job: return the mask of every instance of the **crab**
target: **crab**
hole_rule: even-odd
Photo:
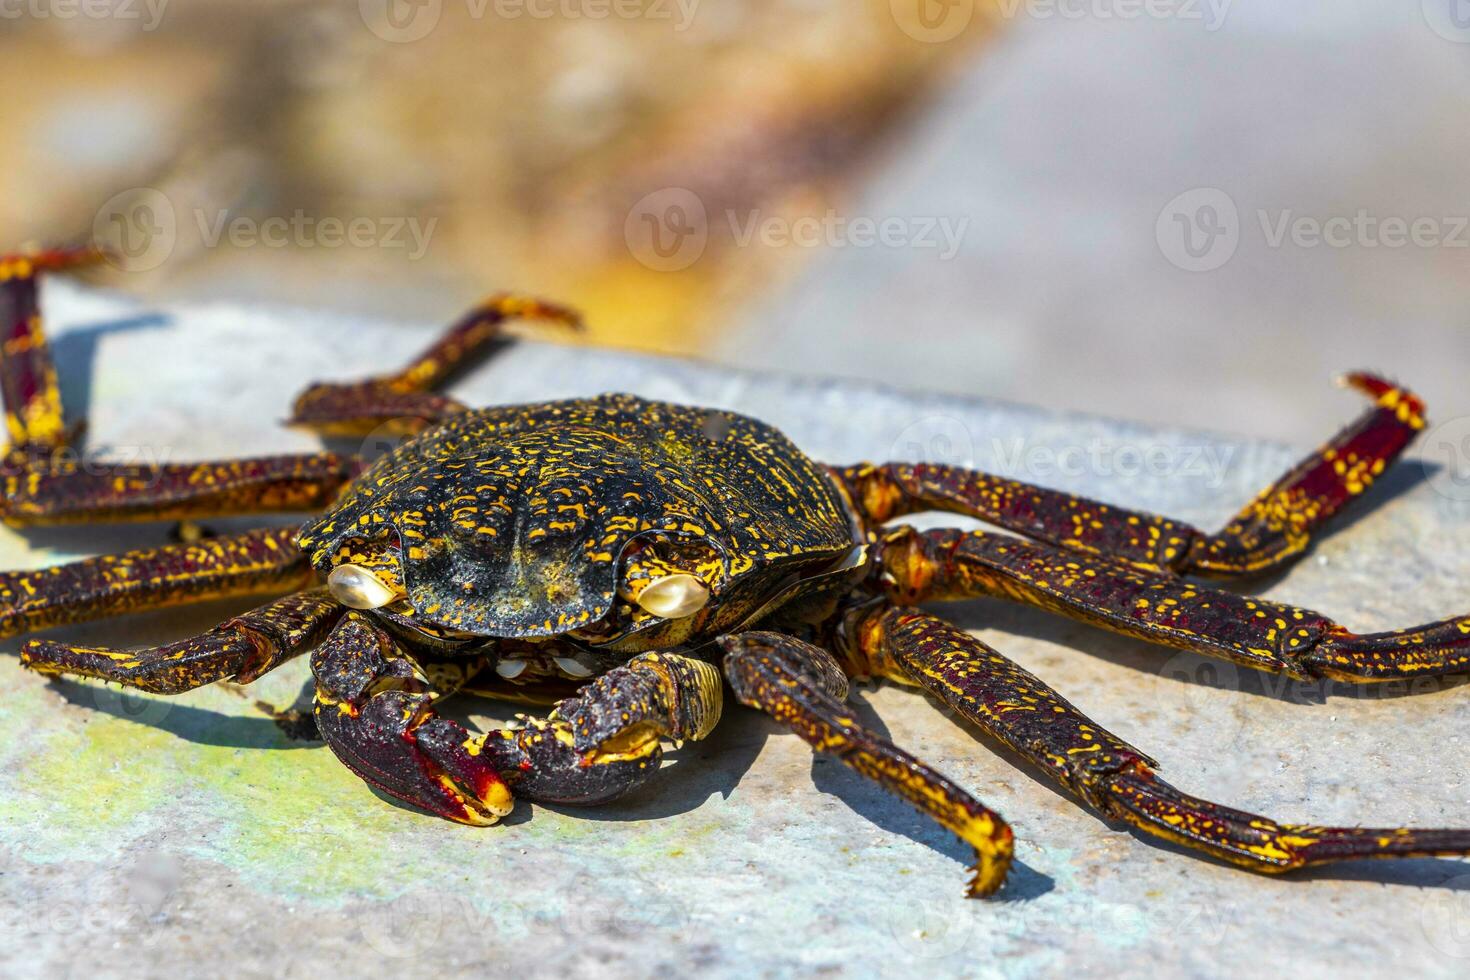
[[[216,597],[277,596],[201,635],[149,648],[123,650],[31,638],[20,651],[23,665],[41,674],[96,678],[167,695],[215,682],[247,683],[299,654],[311,656],[314,733],[359,777],[403,802],[463,824],[492,825],[520,800],[591,805],[609,802],[655,778],[664,745],[705,738],[719,721],[726,691],[903,799],[969,844],[977,856],[967,894],[986,897],[1002,887],[1014,848],[1010,826],[962,787],[862,724],[844,703],[854,680],[891,681],[927,692],[1103,816],[1254,871],[1271,873],[1355,858],[1470,854],[1470,829],[1374,829],[1287,824],[1191,796],[1161,780],[1150,756],[1095,723],[1043,681],[920,604],[979,596],[1003,597],[1159,644],[1297,678],[1367,683],[1470,669],[1470,616],[1387,633],[1356,635],[1318,612],[1205,585],[1203,579],[1244,579],[1279,570],[1307,551],[1315,534],[1395,460],[1425,424],[1421,399],[1369,373],[1347,379],[1373,403],[1360,418],[1264,491],[1219,532],[955,466],[917,463],[822,465],[765,423],[732,412],[649,401],[628,394],[472,410],[434,389],[491,348],[514,317],[577,325],[573,312],[535,299],[500,294],[478,305],[400,372],[363,381],[313,384],[295,400],[292,422],[337,437],[393,429],[408,437],[375,461],[327,452],[190,464],[78,466],[38,311],[38,276],[98,258],[83,248],[11,257],[0,262],[1,385],[11,446],[4,460],[0,516],[13,527],[107,521],[182,521],[251,513],[319,512],[303,525],[204,537],[37,570],[0,573],[0,635],[23,635],[68,623]],[[445,698],[467,691],[551,708],[515,727],[474,733],[435,711]],[[915,529],[894,520],[924,510],[974,516],[997,530]]]

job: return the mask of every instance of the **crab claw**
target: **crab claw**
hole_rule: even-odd
[[[431,708],[432,695],[388,635],[354,612],[344,618],[312,657],[317,684],[314,714],[323,739],[346,766],[370,784],[399,799],[459,823],[490,825],[511,812],[514,798],[494,765],[477,757],[473,739],[462,726],[437,716]]]
[[[361,613],[349,612],[313,655],[312,666],[317,683],[314,714],[322,737],[345,765],[370,784],[403,801],[456,822],[481,826],[495,823],[513,809],[512,785],[519,796],[538,801],[590,805],[618,798],[658,770],[661,750],[656,732],[640,723],[622,739],[611,738],[594,751],[577,744],[570,721],[554,714],[548,719],[529,719],[523,728],[471,735],[463,726],[434,714],[431,691],[389,635]],[[592,686],[588,697],[601,697],[607,684]],[[561,702],[569,711],[582,704],[580,698]],[[616,678],[632,672],[621,667],[610,676]]]

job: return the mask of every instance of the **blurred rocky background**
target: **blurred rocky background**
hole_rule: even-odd
[[[283,302],[429,324],[447,319],[487,290],[510,288],[560,297],[587,311],[591,343],[698,355],[753,368],[835,374],[1313,443],[1354,409],[1328,386],[1340,371],[1373,367],[1421,388],[1438,419],[1470,426],[1470,398],[1460,378],[1470,352],[1470,84],[1470,5],[1465,1],[1259,0],[192,0],[0,0],[1,243],[108,240],[121,259],[100,281],[148,297]]]
[[[679,193],[693,194],[715,216],[727,210],[790,220],[836,208],[990,28],[991,17],[967,2],[963,23],[940,23],[944,43],[925,39],[923,23],[885,0],[290,0],[15,0],[17,16],[0,17],[0,83],[8,94],[0,132],[8,161],[0,175],[0,242],[69,241],[94,233],[122,248],[124,268],[105,278],[114,285],[162,296],[255,298],[442,320],[493,288],[554,294],[589,311],[593,342],[687,352],[702,351],[719,313],[795,273],[794,264],[814,251],[732,247],[727,223],[678,209]],[[673,270],[637,240],[653,232],[698,236],[700,262]],[[640,211],[668,228],[639,224]]]

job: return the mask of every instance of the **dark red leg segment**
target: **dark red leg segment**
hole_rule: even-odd
[[[4,402],[11,456],[44,455],[66,443],[69,435],[64,421],[55,368],[46,341],[39,303],[39,273],[91,264],[101,260],[101,254],[92,248],[42,251],[31,255],[0,256],[0,347],[0,395]]]
[[[97,261],[102,255],[91,248],[0,258],[0,395],[4,401],[10,445],[0,467],[0,520],[13,526],[132,520],[164,520],[258,512],[315,509],[330,503],[339,488],[360,472],[360,463],[326,453],[191,464],[127,465],[83,461],[66,449],[71,432],[64,420],[57,380],[38,305],[38,275],[43,271],[64,269]]]
[[[1141,639],[1223,658],[1252,667],[1304,679],[1327,677],[1351,683],[1470,671],[1470,617],[1461,617],[1411,629],[1367,635],[1354,634],[1323,615],[1310,610],[1214,589],[1114,560],[995,534],[944,529],[922,532],[899,527],[884,542],[885,582],[891,596],[902,603],[989,595],[1013,599]]]
[[[1349,375],[1346,382],[1375,400],[1372,408],[1262,493],[1218,533],[1209,535],[1181,522],[966,469],[936,464],[862,464],[832,471],[871,520],[880,523],[905,514],[933,510],[965,514],[1035,539],[1080,552],[1111,556],[1154,571],[1226,577],[1263,573],[1294,559],[1309,547],[1311,535],[1352,499],[1366,490],[1424,426],[1424,405],[1416,396],[1367,373]]]
[[[578,315],[563,307],[527,297],[500,294],[490,297],[449,328],[447,332],[399,373],[352,383],[314,383],[295,400],[291,424],[307,426],[327,434],[361,436],[387,424],[408,433],[465,409],[463,405],[451,398],[432,393],[435,388],[466,367],[503,337],[503,326],[512,319],[552,320],[575,328],[581,326]]]
[[[1374,482],[1426,425],[1424,402],[1412,393],[1373,375],[1360,372],[1347,376],[1345,383],[1375,400],[1372,407],[1312,456],[1308,457],[1266,490],[1216,534],[1195,538],[1183,563],[1175,568],[1182,573],[1221,576],[1267,571],[1301,555],[1309,547],[1311,534]]]
[[[232,619],[203,634],[167,645],[133,650],[77,646],[45,640],[30,640],[21,651],[22,665],[43,674],[84,676],[102,679],[156,694],[175,694],[224,679],[246,684],[316,644],[345,611],[325,591],[317,590],[286,596]]]
[[[340,488],[361,472],[361,462],[329,453],[239,459],[225,462],[146,465],[92,463],[66,458],[0,464],[0,519],[14,527],[100,522],[171,520],[253,513],[314,510],[330,505]]]
[[[1470,854],[1470,830],[1364,829],[1285,824],[1189,796],[1157,778],[1153,760],[1092,722],[1044,682],[957,627],[916,609],[888,608],[868,614],[853,629],[856,649],[850,654],[874,673],[923,687],[1017,753],[1039,766],[1061,785],[1109,817],[1125,820],[1145,831],[1257,871],[1274,872],[1352,858]]]
[[[843,703],[848,693],[847,677],[830,653],[791,637],[769,632],[750,632],[724,637],[719,641],[726,653],[725,672],[738,699],[745,705],[759,709],[796,733],[817,751],[832,753],[852,769],[903,799],[974,847],[977,858],[969,891],[972,898],[993,894],[1003,883],[1012,858],[1013,832],[1001,817],[981,804],[957,785],[879,735],[861,727]]]
[[[307,585],[315,573],[293,543],[295,529],[272,529],[87,559],[51,568],[0,573],[0,637],[24,634],[63,624],[229,596],[288,591]]]

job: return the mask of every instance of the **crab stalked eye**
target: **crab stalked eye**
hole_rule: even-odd
[[[645,612],[663,619],[680,619],[693,615],[706,605],[710,597],[709,587],[701,579],[686,573],[675,573],[654,580],[640,590],[635,601]]]
[[[682,619],[695,615],[707,605],[723,577],[723,562],[718,552],[703,541],[634,541],[624,555],[618,594],[650,616],[666,620]]]
[[[377,575],[362,566],[344,563],[332,569],[327,580],[330,593],[342,604],[354,609],[365,610],[377,609],[387,605],[399,598],[401,594]]]

